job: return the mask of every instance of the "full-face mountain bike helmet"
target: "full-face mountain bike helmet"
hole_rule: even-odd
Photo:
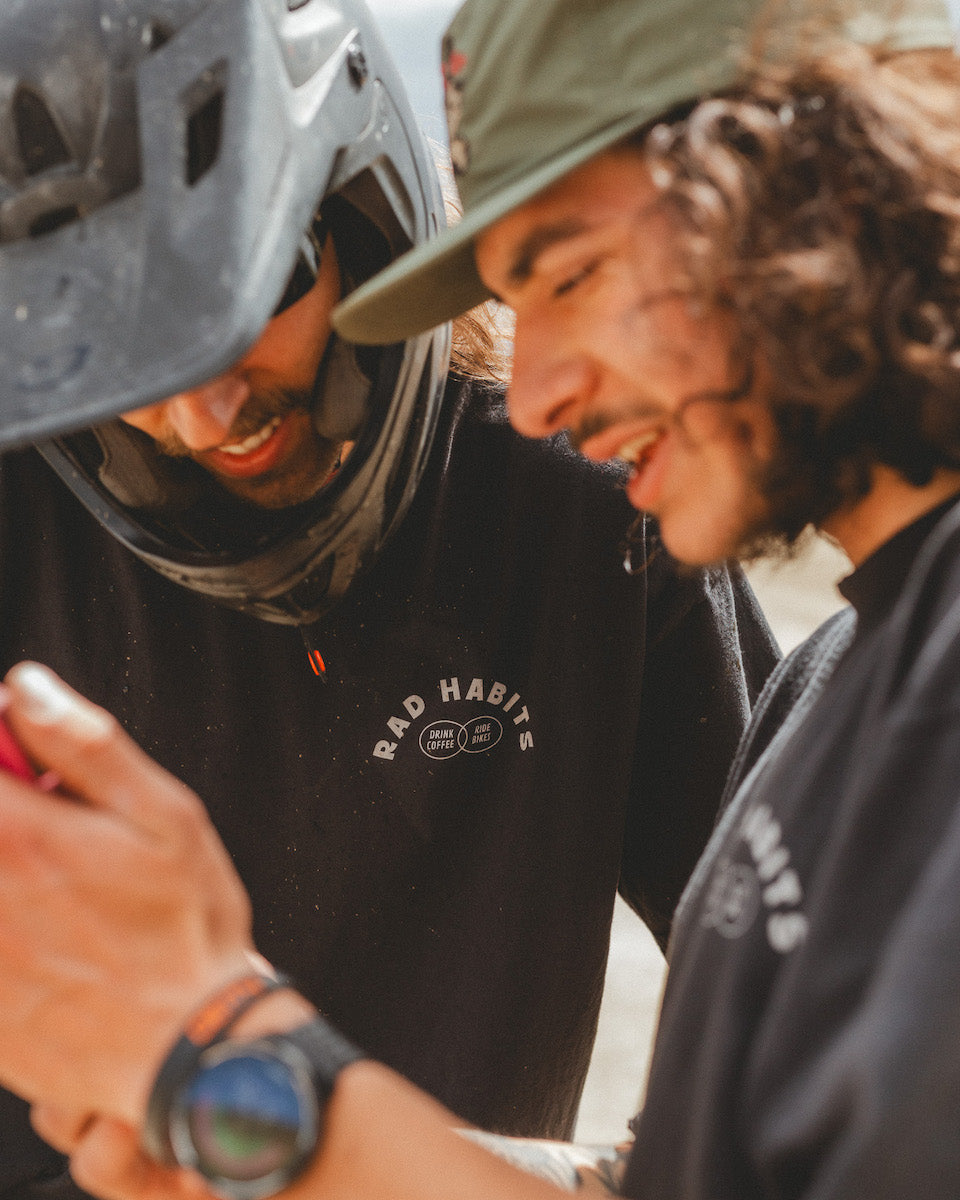
[[[164,576],[217,601],[280,623],[307,625],[332,606],[373,558],[407,509],[422,473],[439,408],[449,354],[449,328],[369,352],[332,339],[313,389],[313,417],[320,433],[355,444],[339,472],[313,499],[270,513],[230,496],[194,462],[158,454],[149,438],[115,418],[207,381],[227,369],[255,343],[286,291],[307,234],[319,220],[332,234],[346,291],[439,229],[445,222],[435,167],[371,17],[360,0],[3,0],[0,17],[0,449],[32,443],[109,531]]]

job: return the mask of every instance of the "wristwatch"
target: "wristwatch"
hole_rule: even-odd
[[[158,1076],[148,1110],[145,1145],[160,1160],[199,1171],[212,1191],[230,1200],[256,1200],[276,1194],[295,1179],[311,1160],[320,1142],[325,1106],[341,1069],[362,1055],[324,1020],[319,1018],[294,1030],[249,1041],[217,1040],[201,1049],[173,1073],[165,1069],[176,1056],[172,1054]]]

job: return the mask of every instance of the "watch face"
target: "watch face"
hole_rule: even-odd
[[[177,1098],[170,1113],[170,1137],[178,1162],[201,1172],[215,1190],[237,1200],[250,1200],[275,1193],[294,1177],[316,1146],[318,1131],[317,1105],[305,1058],[296,1048],[264,1048],[253,1042],[249,1046],[221,1045],[212,1047],[201,1060],[201,1068]]]

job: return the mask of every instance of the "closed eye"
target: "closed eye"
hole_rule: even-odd
[[[553,294],[556,299],[566,295],[573,290],[593,273],[599,265],[599,260],[593,260],[565,280],[555,288]]]

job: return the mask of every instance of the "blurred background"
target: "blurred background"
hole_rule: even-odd
[[[581,1142],[611,1143],[623,1139],[627,1121],[639,1107],[664,977],[664,960],[645,927],[626,905],[618,900],[615,912],[605,990],[595,1048],[578,1118],[576,1137]],[[749,567],[750,580],[785,654],[844,603],[834,585],[850,569],[844,557],[825,540],[811,536],[794,559],[784,563],[760,562]],[[440,43],[444,29],[461,0],[367,0],[401,73],[415,111],[427,136],[444,148],[447,144],[440,65]]]
[[[447,142],[446,126],[443,114],[443,89],[440,65],[440,45],[443,32],[450,18],[459,6],[461,0],[365,0],[373,13],[405,83],[411,103],[424,131],[429,137],[446,148]]]

